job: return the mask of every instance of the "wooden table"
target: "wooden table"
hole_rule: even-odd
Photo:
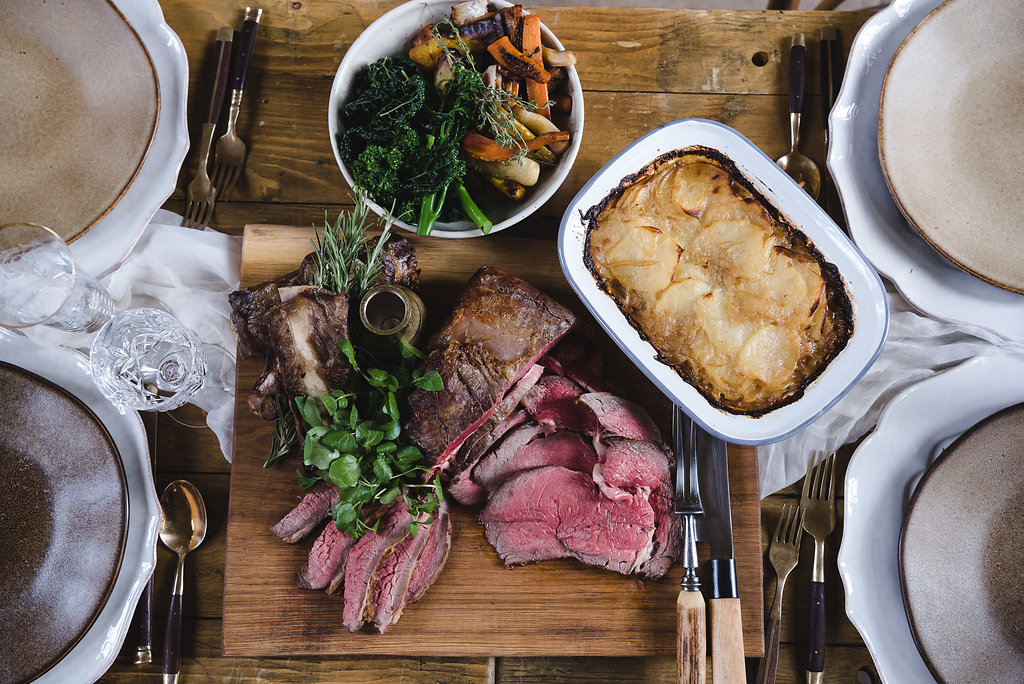
[[[586,128],[577,163],[560,191],[532,218],[506,235],[554,239],[562,209],[588,178],[618,150],[654,126],[682,117],[705,117],[734,126],[774,159],[788,148],[786,57],[792,32],[807,35],[809,68],[803,139],[806,152],[821,164],[823,157],[815,52],[821,27],[837,28],[846,54],[854,34],[871,13],[664,10],[599,7],[538,8],[541,18],[577,56],[586,100]],[[359,32],[398,0],[297,0],[266,5],[238,130],[251,149],[246,170],[232,201],[219,204],[211,227],[235,235],[246,223],[311,224],[350,205],[347,187],[332,156],[326,125],[328,92],[338,63]],[[182,673],[184,681],[357,682],[361,681],[514,682],[553,681],[638,682],[673,680],[675,665],[673,657],[621,658],[476,658],[352,656],[348,657],[248,658],[221,656],[222,597],[229,466],[210,430],[186,428],[163,415],[159,416],[158,491],[176,477],[190,478],[205,494],[211,521],[206,542],[189,557],[186,586]],[[184,44],[190,64],[190,135],[198,140],[200,105],[209,89],[209,47],[219,26],[239,26],[243,3],[226,0],[162,0],[165,16]],[[834,562],[841,534],[842,500],[839,524],[829,547],[827,682],[851,682],[858,667],[870,664],[870,656],[845,614],[842,588]],[[788,582],[778,682],[802,682],[811,545],[807,543],[802,562]],[[156,574],[155,641],[159,661],[173,565],[171,554],[161,546]],[[159,681],[159,665],[139,667],[121,656],[102,682]],[[799,483],[762,501],[762,540],[771,533],[783,504],[799,499]],[[165,208],[183,213],[183,189],[194,172],[197,152],[194,148],[185,161],[178,189]],[[774,575],[766,564],[765,591],[769,603],[774,592]],[[185,418],[201,423],[199,412]],[[758,662],[749,660],[751,678]]]

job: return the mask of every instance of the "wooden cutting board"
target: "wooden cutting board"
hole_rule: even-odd
[[[296,574],[303,565],[316,533],[294,546],[281,541],[268,531],[300,498],[293,459],[266,470],[262,466],[272,441],[272,425],[252,415],[246,407],[246,393],[261,373],[262,359],[239,360],[225,568],[223,651],[228,656],[257,656],[366,653],[438,656],[646,655],[675,653],[675,607],[682,569],[676,566],[660,581],[642,580],[560,559],[507,570],[484,538],[473,509],[454,506],[452,555],[437,582],[385,635],[348,632],[341,624],[342,598],[295,587]],[[428,330],[434,330],[449,312],[454,296],[481,265],[497,266],[524,279],[567,306],[596,327],[562,275],[554,242],[499,237],[455,240],[411,237],[417,248],[423,283],[421,294],[428,308]],[[756,449],[730,446],[729,458],[736,561],[742,609],[745,656],[763,655],[762,563]],[[245,226],[241,268],[242,287],[268,280],[294,270],[311,248],[312,229],[262,225]],[[596,334],[612,375],[627,389],[629,398],[645,406],[667,434],[670,413],[668,401],[602,333]],[[706,547],[701,543],[699,553],[706,559]]]

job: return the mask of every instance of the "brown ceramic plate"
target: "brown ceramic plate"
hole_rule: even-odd
[[[917,487],[903,528],[900,551],[900,570],[904,601],[911,628],[920,653],[937,680],[950,683],[1018,681],[1024,667],[1024,476],[1024,403],[992,415],[966,432],[942,454]]]
[[[3,546],[0,561],[0,682],[18,682],[33,679],[53,666],[80,640],[105,604],[121,564],[127,527],[128,496],[124,470],[118,452],[105,428],[86,406],[61,388],[20,368],[0,362],[0,524]]]
[[[1024,185],[1024,140],[1021,136],[1020,102],[1024,99],[1024,51],[1019,50],[1024,23],[1020,0],[949,0],[930,13],[909,35],[893,57],[882,87],[878,134],[879,156],[886,181],[900,211],[930,245],[965,271],[1001,288],[1024,294],[1024,248],[1019,227],[1024,217],[1020,188]]]
[[[5,199],[0,207],[0,222],[31,221],[51,227],[69,242],[84,233],[108,213],[126,191],[142,166],[156,130],[160,102],[156,72],[142,41],[122,15],[108,0],[77,0],[66,2],[0,0],[0,141],[0,184]]]

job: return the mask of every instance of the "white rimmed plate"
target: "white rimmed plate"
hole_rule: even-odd
[[[841,90],[830,116],[831,143],[828,164],[841,196],[850,232],[858,247],[879,272],[891,279],[903,296],[916,308],[935,318],[968,326],[991,340],[994,336],[1024,342],[1024,296],[1003,290],[968,275],[936,252],[908,225],[889,193],[878,157],[877,132],[881,88],[890,61],[903,40],[924,17],[941,4],[943,0],[895,0],[892,4],[871,18],[861,29],[854,40]]]
[[[883,681],[901,684],[935,681],[917,650],[904,608],[899,575],[899,547],[901,530],[906,511],[917,483],[941,452],[965,430],[1001,409],[1024,401],[1024,356],[999,355],[974,359],[919,383],[902,392],[885,408],[873,433],[857,449],[848,468],[845,486],[844,532],[838,562],[845,589],[847,614],[865,641]],[[965,577],[968,582],[982,579]]]
[[[80,268],[90,275],[101,277],[116,269],[131,251],[154,214],[175,189],[177,177],[189,146],[185,107],[188,78],[188,66],[186,54],[178,36],[166,23],[157,0],[113,0],[113,4],[118,8],[141,39],[153,62],[159,86],[160,108],[156,131],[150,145],[148,155],[131,184],[107,215],[91,229],[71,244],[71,250]]]
[[[159,503],[154,486],[145,431],[137,412],[122,415],[101,395],[92,380],[87,357],[65,348],[38,346],[19,333],[0,329],[0,359],[41,376],[70,392],[91,409],[107,429],[120,454],[128,487],[128,526],[121,568],[104,606],[90,628],[65,657],[35,681],[40,683],[91,682],[99,678],[112,664],[124,640],[138,600],[155,567],[157,540],[161,515]]]
[[[880,278],[826,213],[766,155],[743,136],[727,126],[709,120],[688,119],[667,123],[633,142],[604,165],[569,204],[561,222],[558,246],[562,269],[577,295],[616,343],[658,387],[708,432],[737,444],[763,444],[781,440],[814,420],[832,405],[862,376],[880,351],[888,330],[888,307]],[[807,388],[802,398],[759,417],[731,414],[712,406],[696,389],[681,378],[673,368],[656,360],[656,350],[630,325],[613,300],[600,289],[583,261],[587,228],[581,216],[611,193],[625,177],[634,173],[664,153],[697,145],[717,150],[734,162],[738,169],[773,206],[812,241],[825,258],[838,268],[853,308],[854,330],[848,344]]]
[[[404,54],[408,49],[415,34],[423,28],[449,16],[451,8],[459,0],[412,0],[387,12],[364,30],[349,48],[336,73],[329,96],[328,129],[336,161],[349,187],[354,187],[354,179],[342,159],[338,145],[338,137],[344,130],[339,112],[349,97],[355,77],[359,70],[383,57]],[[571,135],[568,147],[560,156],[554,170],[542,170],[539,182],[526,190],[524,201],[500,200],[490,193],[473,198],[494,225],[489,234],[493,234],[525,219],[549,200],[569,174],[580,147],[584,123],[584,102],[582,88],[575,67],[571,66],[567,68],[569,92],[572,100],[572,110],[566,128]],[[432,236],[451,238],[471,238],[485,235],[472,222],[464,220],[450,223],[438,222],[433,229]],[[544,44],[563,51],[564,46],[542,22],[541,31]],[[491,7],[502,8],[512,6],[505,0],[488,0]],[[381,217],[388,212],[371,200],[368,205]],[[416,226],[403,221],[396,221],[397,226],[416,233]]]

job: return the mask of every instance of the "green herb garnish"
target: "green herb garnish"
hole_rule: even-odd
[[[263,468],[268,468],[289,454],[298,445],[299,441],[295,423],[291,411],[283,408],[276,397],[274,401],[276,410],[273,423],[275,431],[270,453],[264,464]]]
[[[339,346],[366,385],[366,389],[353,392],[333,391],[325,397],[299,397],[294,401],[306,431],[303,447],[303,463],[316,473],[311,476],[300,473],[300,484],[307,488],[321,480],[333,483],[340,488],[339,501],[331,513],[338,528],[356,539],[374,528],[364,522],[362,512],[365,505],[390,504],[401,496],[410,513],[415,516],[436,511],[443,498],[439,477],[425,483],[423,476],[431,471],[421,463],[423,455],[418,448],[402,441],[400,407],[414,388],[432,391],[443,390],[443,380],[436,371],[424,372],[413,368],[424,354],[402,340],[390,349],[376,350],[394,363],[376,363],[372,353],[344,340]],[[415,534],[415,522],[410,531]]]
[[[380,257],[383,247],[389,237],[393,220],[390,216],[385,219],[383,231],[372,246],[373,236],[368,233],[369,207],[364,193],[356,191],[354,208],[349,212],[341,211],[333,225],[325,218],[323,231],[314,230],[313,244],[314,248],[315,269],[311,278],[312,284],[319,285],[334,293],[349,293],[354,299],[359,297],[374,286],[382,267]]]

